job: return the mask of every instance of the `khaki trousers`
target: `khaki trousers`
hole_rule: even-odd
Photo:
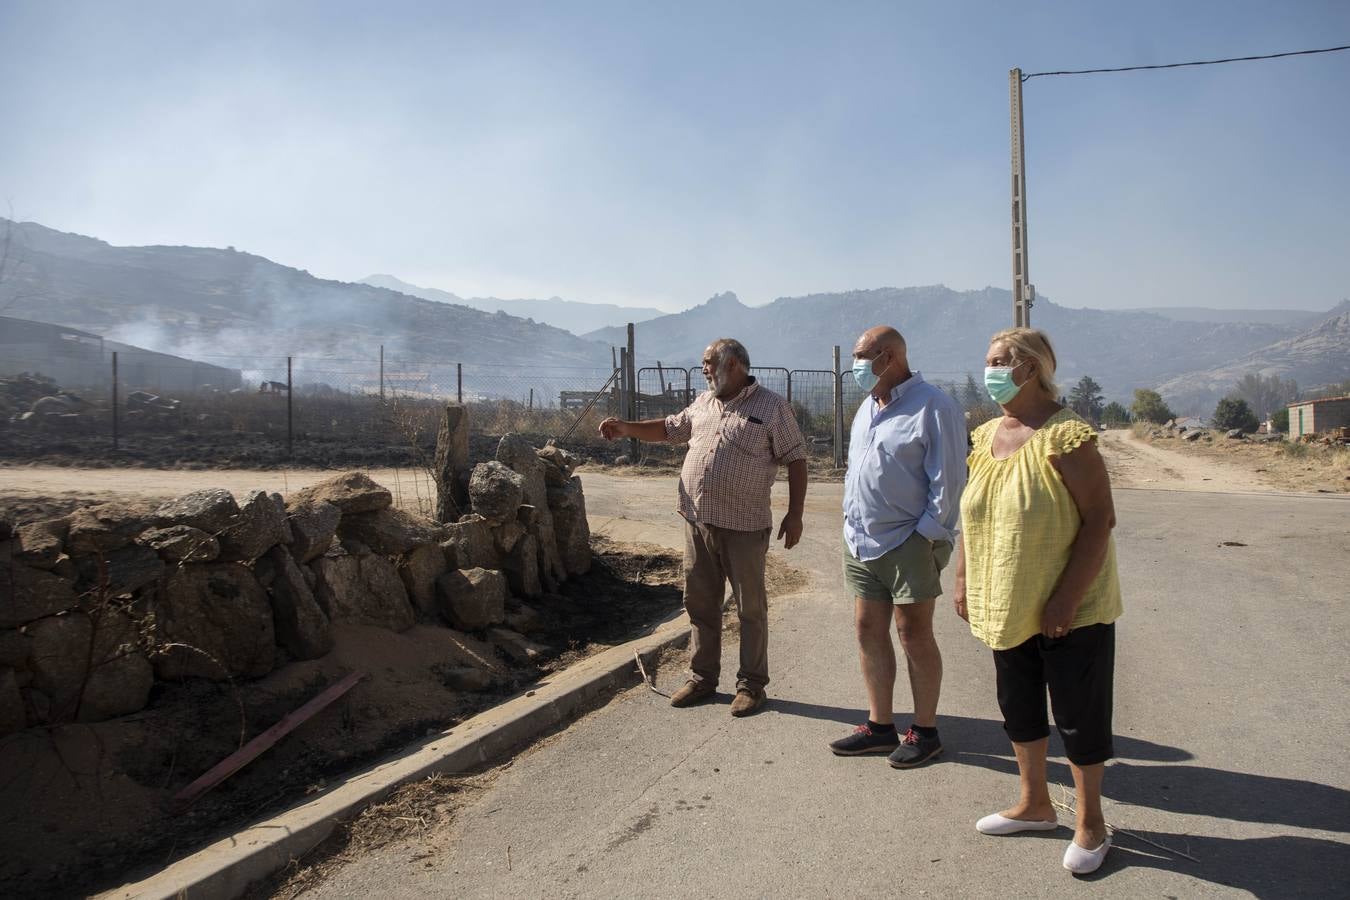
[[[767,596],[765,585],[765,560],[772,530],[738,531],[686,521],[686,530],[684,606],[691,622],[691,662],[692,680],[716,685],[719,680],[721,657],[722,609],[726,583],[730,581],[736,600],[740,626],[740,668],[737,674],[737,686],[761,690],[769,683],[768,660]]]

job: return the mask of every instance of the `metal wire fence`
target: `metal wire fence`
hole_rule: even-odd
[[[376,461],[382,448],[433,447],[442,405],[454,401],[469,406],[472,432],[482,436],[514,431],[544,438],[566,435],[569,445],[597,448],[604,444],[596,428],[603,417],[635,411],[637,419],[663,418],[688,406],[706,386],[700,369],[658,366],[638,369],[631,407],[624,394],[626,381],[616,369],[469,364],[377,357],[358,359],[295,357],[232,358],[233,368],[187,362],[155,364],[105,351],[102,359],[81,359],[78,366],[48,358],[0,356],[0,433],[11,439],[0,448],[14,455],[69,437],[107,439],[113,446],[151,440],[176,442],[185,458],[191,458],[194,444],[222,435],[265,441],[275,455],[290,456],[297,444],[360,445]],[[834,447],[836,433],[847,441],[848,426],[865,395],[848,372],[756,366],[751,371],[761,385],[788,399],[813,455],[842,461],[845,447]],[[926,377],[962,400],[967,373],[934,373]]]

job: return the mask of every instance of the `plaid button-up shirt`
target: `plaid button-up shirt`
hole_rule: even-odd
[[[679,513],[690,521],[737,531],[753,531],[773,527],[769,494],[779,466],[807,458],[804,441],[789,403],[783,397],[760,386],[753,380],[731,400],[723,402],[711,391],[704,392],[688,408],[665,419],[666,439],[673,443],[690,443],[679,482]]]

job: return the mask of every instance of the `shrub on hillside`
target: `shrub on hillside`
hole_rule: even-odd
[[[1244,433],[1253,433],[1258,429],[1259,425],[1257,418],[1245,400],[1231,396],[1220,400],[1214,412],[1213,419],[1215,427],[1225,431],[1235,429],[1239,430]]]
[[[1148,389],[1136,389],[1134,393],[1134,400],[1130,409],[1133,420],[1164,424],[1174,418],[1175,414],[1167,405],[1159,393]]]
[[[1105,406],[1101,413],[1101,422],[1106,427],[1124,427],[1130,424],[1131,420],[1129,411],[1120,403],[1113,401]]]

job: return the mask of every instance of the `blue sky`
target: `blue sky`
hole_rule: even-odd
[[[182,3],[0,2],[0,198],[17,217],[123,244],[231,245],[344,281],[381,271],[464,295],[541,296],[681,308],[728,289],[750,304],[811,292],[940,283],[959,289],[1009,285],[1007,72],[1155,63],[1350,44],[1350,2],[927,3]],[[1026,87],[1031,273],[1040,293],[1068,306],[1332,307],[1350,292],[1350,52],[1166,72],[1033,79]]]

